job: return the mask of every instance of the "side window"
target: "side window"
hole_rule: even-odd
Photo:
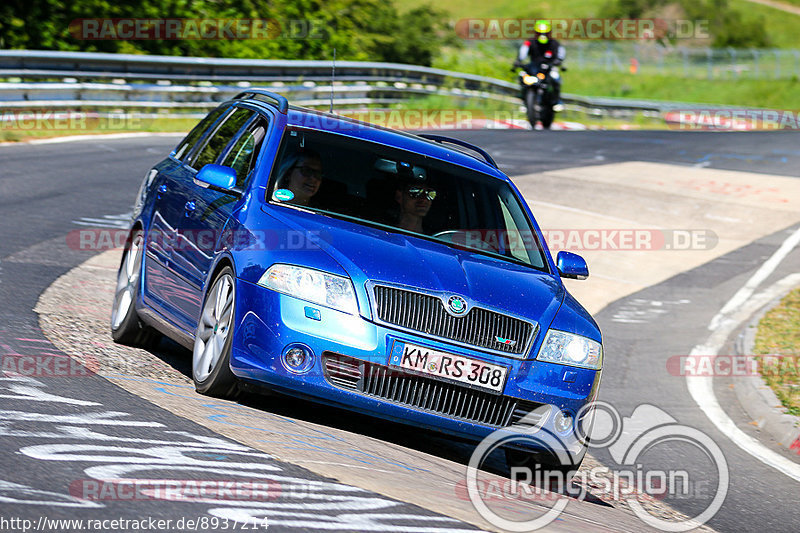
[[[242,134],[236,141],[227,154],[221,164],[232,168],[236,171],[237,177],[236,187],[241,189],[245,186],[247,178],[255,161],[258,150],[265,135],[267,123],[264,119],[259,118],[249,127]]]
[[[194,161],[189,163],[192,168],[200,170],[204,165],[214,163],[225,148],[239,130],[252,116],[254,112],[245,108],[236,108],[216,129],[216,131],[206,141],[206,143],[194,157]]]
[[[530,262],[528,254],[525,248],[525,237],[530,237],[525,235],[523,231],[518,228],[508,208],[502,200],[499,203],[501,208],[505,227],[503,231],[507,237],[508,242],[510,246],[508,250],[513,257],[524,262]]]
[[[182,141],[175,150],[175,158],[181,160],[189,154],[192,148],[202,136],[205,131],[229,108],[226,107],[219,107],[210,113],[198,123]]]

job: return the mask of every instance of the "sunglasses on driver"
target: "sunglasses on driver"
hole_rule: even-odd
[[[426,198],[431,201],[435,199],[437,195],[437,191],[433,189],[418,187],[410,187],[406,190],[411,198],[416,199],[424,196]]]

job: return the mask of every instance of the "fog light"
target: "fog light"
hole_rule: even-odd
[[[315,355],[312,349],[307,345],[299,343],[292,343],[284,347],[280,359],[283,367],[291,373],[300,374],[307,372],[314,366],[314,361]]]
[[[569,412],[563,411],[559,411],[556,415],[554,419],[554,426],[556,430],[560,433],[565,433],[569,432],[572,428],[573,422],[573,416]]]
[[[297,370],[301,369],[304,365],[308,356],[306,352],[303,348],[299,347],[294,347],[287,351],[284,356],[284,360],[287,366],[293,370]]]

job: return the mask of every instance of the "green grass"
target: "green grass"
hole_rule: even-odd
[[[800,16],[785,12],[771,7],[753,3],[746,0],[729,0],[729,6],[744,13],[746,18],[762,18],[773,46],[780,48],[791,48],[796,49],[800,48],[800,33],[798,29],[800,25]],[[799,6],[800,0],[795,0]]]
[[[603,70],[581,70],[570,68],[563,75],[562,90],[567,93],[588,96],[599,96],[686,102],[691,103],[733,105],[799,111],[800,107],[800,81],[796,79],[774,80],[758,80],[745,77],[739,80],[725,80],[687,79],[677,76],[641,73],[636,75],[625,72],[607,72]],[[513,58],[506,47],[498,43],[480,43],[476,46],[465,50],[445,50],[435,63],[436,67],[486,76],[508,81],[515,81],[515,75],[509,68]]]
[[[90,135],[116,133],[149,132],[188,132],[197,122],[198,118],[169,118],[147,119],[110,120],[102,119],[84,119],[77,118],[71,121],[61,120],[41,120],[37,122],[24,121],[14,124],[8,120],[0,125],[0,142],[14,142],[53,137],[80,135]]]
[[[525,0],[496,0],[490,3],[483,0],[406,0],[394,2],[401,12],[430,2],[436,7],[449,13],[453,22],[463,19],[491,17],[504,18],[527,18],[531,17],[554,18],[589,18],[598,16],[602,12],[603,6],[611,0],[548,0],[537,2],[532,2]],[[800,25],[800,16],[788,13],[774,8],[753,3],[746,0],[729,0],[729,7],[743,13],[745,19],[762,19],[774,47],[800,49],[800,34],[797,30]],[[783,0],[795,5],[800,5],[800,0]]]
[[[783,298],[778,306],[766,313],[759,323],[756,335],[754,351],[756,355],[775,355],[790,356],[784,358],[783,362],[776,365],[768,365],[761,369],[765,380],[775,393],[790,414],[800,415],[800,289],[796,289]]]
[[[405,11],[427,3],[432,3],[438,8],[450,13],[455,21],[464,18],[497,17],[510,17],[545,16],[549,18],[585,18],[597,15],[607,0],[549,0],[534,2],[523,0],[496,0],[490,3],[483,0],[430,0],[405,0],[401,2],[395,2],[399,10]]]
[[[570,70],[563,77],[564,91],[588,96],[604,96],[686,102],[761,107],[788,110],[800,110],[800,82],[796,80],[675,80],[674,76],[652,75],[635,75],[627,73],[608,73],[603,72]]]

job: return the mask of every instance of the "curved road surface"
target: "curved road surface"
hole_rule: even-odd
[[[637,281],[626,288],[608,275],[598,277],[606,290],[589,301],[604,332],[606,357],[601,397],[627,418],[642,404],[653,405],[680,423],[705,433],[722,449],[730,470],[730,487],[722,508],[707,524],[720,531],[756,530],[793,531],[800,522],[797,481],[750,456],[717,429],[691,398],[684,378],[668,371],[667,361],[708,340],[708,323],[798,225],[791,212],[771,211],[769,201],[796,201],[792,177],[800,177],[800,137],[790,133],[576,132],[476,131],[448,133],[486,147],[533,204],[543,227],[591,227],[568,224],[594,213],[613,212],[617,227],[626,227],[623,209],[645,211],[650,203],[636,201],[655,194],[645,188],[629,190],[613,176],[646,172],[659,173],[658,186],[689,188],[677,206],[665,198],[652,217],[687,216],[684,228],[737,228],[737,217],[762,216],[768,231],[728,234],[718,229],[719,253],[700,251],[681,267],[654,269],[656,282]],[[267,502],[305,490],[271,515],[271,528],[340,529],[345,515],[349,530],[469,531],[476,527],[450,517],[445,508],[438,513],[331,479],[219,436],[212,430],[158,408],[94,375],[85,379],[0,377],[0,439],[6,452],[0,459],[0,520],[81,517],[221,520],[237,518],[238,508],[190,503],[177,511],[171,501],[149,501],[145,513],[119,494],[99,505],[70,497],[92,489],[90,478],[117,478],[137,469],[164,464],[164,472],[184,471],[188,480],[203,472],[203,479],[278,479],[279,487],[260,487]],[[0,347],[5,371],[31,353],[49,364],[63,355],[41,332],[35,307],[42,292],[62,275],[88,259],[92,254],[67,245],[66,234],[82,227],[113,227],[121,224],[144,172],[178,141],[174,136],[0,147]],[[668,500],[677,509],[691,515],[701,511],[716,478],[706,459],[678,443],[652,450],[642,462],[654,469],[680,457],[680,467],[692,474],[691,495]],[[384,441],[464,463],[468,456],[463,447],[423,433],[418,443],[394,427],[357,416],[343,427]],[[728,386],[736,383],[715,379],[715,395],[738,427],[780,456],[798,462],[798,457],[754,430]],[[793,250],[760,286],[764,288],[798,270],[800,252]],[[326,410],[321,420],[311,406],[304,404],[285,415],[326,425],[324,417],[342,413]],[[739,186],[718,204],[705,204],[709,192],[718,193],[719,175]],[[582,209],[554,206],[559,194],[571,195],[573,184],[585,197]],[[178,349],[161,358],[184,372],[186,364]],[[614,272],[614,254],[598,261],[600,273]],[[611,450],[599,448],[594,455],[606,464],[613,461]],[[640,264],[626,256],[620,263],[621,273]],[[746,196],[738,176],[742,176],[757,193]],[[537,206],[537,190],[550,200]],[[710,226],[697,226],[703,211]],[[610,204],[610,193],[621,199]],[[731,353],[730,342],[721,353]]]

